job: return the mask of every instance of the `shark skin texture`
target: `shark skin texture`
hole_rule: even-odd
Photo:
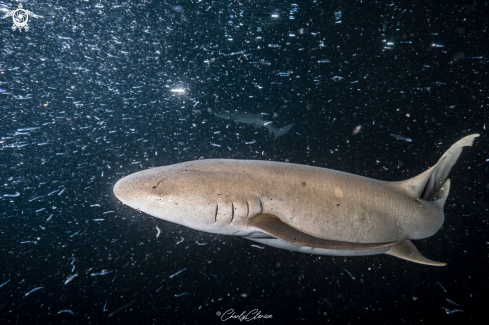
[[[422,173],[405,181],[393,182],[382,181],[324,168],[288,163],[253,160],[209,159],[187,162],[140,171],[122,178],[114,186],[114,194],[122,203],[151,216],[209,233],[238,236],[272,247],[313,254],[337,256],[360,256],[385,254],[425,265],[442,266],[446,263],[433,261],[423,256],[410,241],[427,238],[435,234],[444,222],[444,206],[450,187],[449,172],[461,154],[463,147],[471,146],[478,134],[473,134],[460,139],[446,151],[436,164]]]

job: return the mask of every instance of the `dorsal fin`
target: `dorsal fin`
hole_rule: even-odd
[[[410,179],[396,183],[396,185],[404,191],[409,196],[416,199],[420,198],[429,201],[443,199],[443,203],[446,198],[450,184],[449,181],[447,184],[447,177],[460,155],[464,146],[471,146],[475,138],[479,136],[479,134],[472,134],[461,139],[451,146],[443,155],[434,166],[422,173]],[[438,193],[442,188],[444,189],[443,193]]]

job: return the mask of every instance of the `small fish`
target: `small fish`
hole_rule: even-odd
[[[0,288],[7,284],[10,280],[11,279],[8,280],[5,282],[1,284],[0,283]]]
[[[113,312],[108,315],[107,318],[110,318],[111,317],[120,311],[130,306],[136,302],[137,301],[133,300],[131,302],[122,306]]]
[[[353,136],[356,135],[361,132],[362,128],[362,125],[358,125],[357,128],[356,126],[352,133]]]
[[[60,190],[57,190],[53,191],[46,195],[49,196],[59,191]]]
[[[23,128],[17,129],[17,133],[18,132],[33,131],[38,130],[41,128],[39,127],[30,127],[26,128]]]
[[[104,275],[114,272],[112,271],[103,270],[100,272],[96,273],[92,273],[91,276],[95,276]]]
[[[402,140],[408,142],[412,142],[412,139],[399,135],[393,134],[391,134],[389,135],[399,140]]]
[[[21,194],[18,192],[14,193],[16,194],[3,194],[3,197],[17,197]]]
[[[253,247],[261,249],[264,249],[266,247],[255,245],[250,245]]]
[[[161,232],[161,230],[157,227],[159,226],[156,226],[157,232],[156,238],[158,238]]]
[[[63,283],[66,285],[72,281],[77,275],[78,277],[78,273],[75,274],[70,276],[69,276],[65,282]]]
[[[80,230],[76,232],[70,236],[70,238],[78,234],[81,230]]]
[[[182,239],[175,244],[177,245],[183,242],[184,240],[184,238],[182,237],[180,238]]]
[[[437,282],[444,291],[444,292],[448,292],[446,290],[438,280]]]
[[[24,295],[26,296],[30,294],[35,291],[42,289],[44,288],[42,287],[37,287],[33,289]]]
[[[446,298],[446,301],[449,303],[458,307],[462,307],[461,306],[453,301],[453,300]]]
[[[185,268],[181,270],[180,270],[173,274],[168,277],[171,278],[172,278],[176,276],[186,270],[186,268]]]
[[[347,270],[345,269],[346,272],[350,275],[353,280],[355,280],[355,279],[351,273]]]
[[[451,314],[459,312],[466,312],[460,309],[455,309],[453,310],[446,310],[446,314]]]
[[[185,292],[183,293],[174,295],[175,297],[179,297],[187,294],[187,292]]]
[[[58,314],[65,313],[69,313],[73,315],[74,315],[74,312],[68,309],[64,309],[66,310],[62,310],[58,312]]]

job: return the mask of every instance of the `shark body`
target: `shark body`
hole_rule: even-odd
[[[269,136],[273,136],[275,139],[284,135],[293,127],[295,123],[290,124],[286,126],[279,128],[273,126],[272,122],[264,120],[262,114],[255,114],[239,112],[235,112],[215,113],[215,116],[221,119],[230,120],[241,123],[253,126],[253,127],[258,128],[265,127],[269,132]]]
[[[386,182],[329,169],[288,163],[247,160],[215,159],[192,161],[141,171],[122,178],[114,186],[114,194],[124,204],[158,218],[210,233],[239,236],[273,247],[314,254],[340,256],[353,256],[387,254],[426,265],[441,266],[446,264],[430,260],[421,255],[411,241],[429,237],[436,233],[444,222],[443,208],[450,188],[450,180],[446,178],[465,146],[471,146],[478,133],[464,137],[450,147],[435,165],[416,177],[400,182]]]

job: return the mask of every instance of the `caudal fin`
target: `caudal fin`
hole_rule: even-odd
[[[274,134],[273,135],[275,139],[284,135],[288,132],[289,132],[291,128],[296,124],[294,123],[291,124],[283,127],[276,128],[271,125],[264,126],[268,129],[270,135]]]
[[[459,157],[464,147],[471,146],[475,138],[479,136],[479,134],[472,134],[461,139],[451,146],[438,161],[435,165],[416,177],[398,183],[398,186],[412,198],[421,199],[428,201],[437,201],[437,206],[438,204],[442,209],[449,191],[450,183],[447,177]]]

